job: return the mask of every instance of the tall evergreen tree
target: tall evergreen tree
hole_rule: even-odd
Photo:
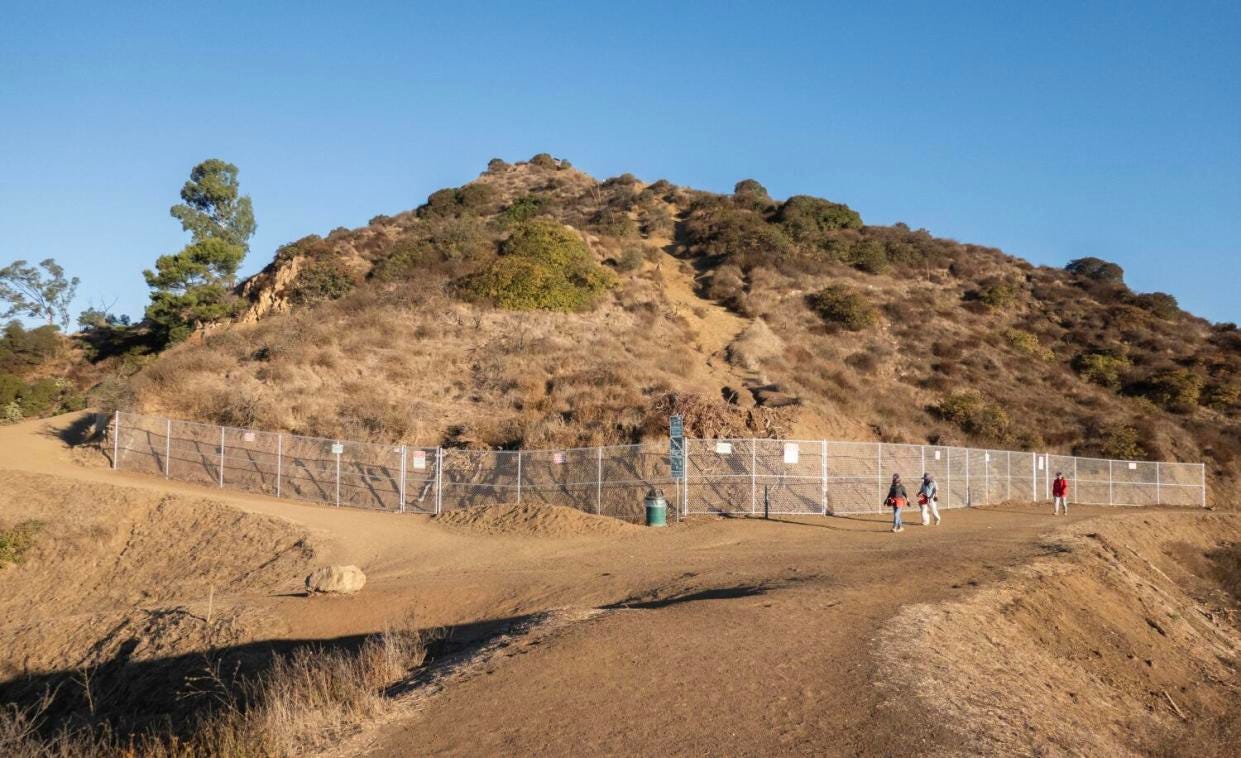
[[[181,191],[183,203],[173,206],[170,212],[192,236],[192,241],[177,253],[159,256],[154,271],[148,270],[143,273],[153,292],[145,316],[165,343],[175,342],[188,336],[196,326],[230,316],[236,312],[239,303],[232,292],[236,282],[236,273],[248,250],[248,242],[256,227],[250,198],[239,194],[237,166],[218,159],[209,159],[195,166]]]

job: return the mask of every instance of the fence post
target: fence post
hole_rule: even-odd
[[[925,445],[920,445],[920,459],[921,467],[919,475],[923,475],[927,473],[926,464]]]
[[[120,422],[120,414],[119,409],[114,412],[114,454],[112,462],[112,467],[114,471],[118,468],[119,458],[119,444]]]
[[[1032,466],[1032,502],[1038,502],[1037,487],[1037,472],[1038,454],[1036,451],[1032,456],[1031,462]]]
[[[166,479],[170,478],[170,460],[171,438],[171,419],[166,419],[165,462],[165,477]]]
[[[219,487],[224,488],[224,469],[225,465],[224,461],[225,453],[225,427],[221,426],[220,429],[220,443],[219,466]]]
[[[972,500],[970,488],[970,449],[964,449],[966,456],[965,484],[966,488],[966,507],[972,506]]]
[[[602,485],[603,465],[602,447],[597,447],[597,477],[596,500],[596,514],[601,514]]]
[[[991,460],[990,451],[984,451],[984,462],[985,466],[984,477],[985,490],[984,505],[990,504],[990,495],[989,478],[991,465]]]
[[[518,449],[517,454],[516,489],[516,502],[520,505],[522,497],[522,453],[521,449]]]
[[[877,449],[877,480],[879,492],[879,498],[881,502],[885,500],[884,479],[882,460],[882,442],[876,443]]]
[[[951,464],[951,447],[946,447],[945,452],[946,461],[945,468],[945,486],[946,498],[945,507],[951,507],[951,473],[952,469]]]
[[[283,437],[282,433],[277,433],[277,457],[276,480],[276,497],[281,498],[282,478],[282,441]]]
[[[1205,508],[1206,506],[1205,468],[1205,462],[1200,465],[1200,483],[1201,503],[1201,507]]]
[[[828,456],[828,446],[826,440],[821,440],[821,494],[823,506],[823,512],[826,517],[829,513],[828,504],[828,475],[829,471]]]
[[[1078,483],[1078,458],[1073,455],[1073,466],[1072,497],[1075,502],[1077,498],[1076,488]]]
[[[1013,451],[1006,451],[1006,492],[1005,501],[1011,501],[1012,465],[1011,456]]]
[[[402,444],[401,449],[399,492],[400,501],[399,508],[399,512],[403,513],[405,511],[406,495],[406,484],[407,450],[407,446]]]
[[[442,480],[443,456],[443,451],[442,447],[437,447],[436,452],[436,474],[435,481],[436,485],[435,512],[438,516],[442,511],[442,489],[443,485]]]
[[[341,452],[335,452],[335,467],[336,471],[335,492],[335,504],[338,508],[340,504],[341,470]],[[334,443],[334,447],[341,445],[341,444],[338,440]]]
[[[756,514],[756,489],[757,469],[756,440],[751,437],[751,515]]]
[[[1156,498],[1155,505],[1161,504],[1161,486],[1160,463],[1157,461],[1155,465],[1156,469]]]
[[[684,495],[683,502],[683,506],[685,514],[688,518],[689,510],[689,446],[691,441],[689,437],[684,437],[682,447],[682,486]]]
[[[1109,495],[1108,504],[1111,505],[1113,504],[1113,461],[1109,459]]]

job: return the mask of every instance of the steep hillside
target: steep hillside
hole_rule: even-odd
[[[692,434],[784,435],[1006,446],[1118,457],[1207,460],[1214,485],[1238,480],[1241,331],[1185,314],[1168,295],[1132,293],[1116,265],[1087,257],[1061,269],[1034,266],[997,250],[943,239],[903,226],[868,226],[849,207],[804,195],[777,202],[754,180],[739,182],[733,195],[717,195],[625,175],[599,181],[545,154],[514,166],[497,160],[469,184],[436,192],[418,209],[283,246],[270,266],[240,287],[250,306],[238,323],[220,325],[167,352],[133,378],[125,404],[147,412],[300,432],[434,444],[501,447],[617,443],[663,435],[669,411],[685,411]]]

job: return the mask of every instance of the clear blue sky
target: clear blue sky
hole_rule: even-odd
[[[280,243],[419,205],[432,190],[469,181],[495,156],[515,161],[546,150],[601,178],[623,172],[725,192],[740,178],[757,177],[777,197],[806,192],[849,203],[871,223],[901,222],[1054,266],[1088,254],[1119,262],[1136,291],[1168,290],[1188,309],[1216,321],[1241,321],[1241,4],[1231,2],[1147,3],[692,3],[443,3],[28,3],[0,0],[0,261],[54,257],[83,279],[78,302],[119,298],[118,311],[140,316],[147,297],[140,270],[187,240],[168,212],[193,164],[210,156],[236,162],[260,224],[244,271],[261,269]]]

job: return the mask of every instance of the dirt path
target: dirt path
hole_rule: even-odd
[[[741,391],[745,386],[754,382],[754,377],[730,364],[727,358],[727,347],[749,326],[750,321],[697,294],[694,273],[686,263],[664,250],[659,260],[658,267],[665,293],[678,315],[684,318],[693,336],[692,348],[704,358],[698,365],[705,367],[703,379],[715,393],[727,385],[740,392],[743,400],[749,400],[749,394]]]
[[[217,500],[250,512],[278,516],[310,532],[324,549],[321,558],[360,564],[370,577],[365,591],[354,597],[301,598],[278,592],[246,598],[279,622],[268,636],[331,639],[381,630],[389,619],[413,609],[424,626],[454,629],[567,608],[576,620],[530,645],[519,645],[377,729],[365,730],[335,751],[348,755],[633,753],[759,755],[806,753],[829,755],[890,755],[953,747],[953,736],[926,721],[915,708],[888,708],[876,688],[875,641],[903,606],[958,598],[1036,556],[1057,554],[1045,537],[1049,529],[1100,515],[1131,519],[1133,513],[1077,506],[1071,518],[1052,519],[1044,506],[1022,505],[946,511],[942,527],[913,526],[894,536],[882,518],[703,519],[665,530],[635,529],[623,534],[536,535],[489,534],[441,525],[429,518],[306,505],[114,472],[75,463],[57,433],[69,419],[0,428],[0,458],[3,468],[47,472],[81,482]],[[936,641],[910,637],[907,655],[915,656]]]

